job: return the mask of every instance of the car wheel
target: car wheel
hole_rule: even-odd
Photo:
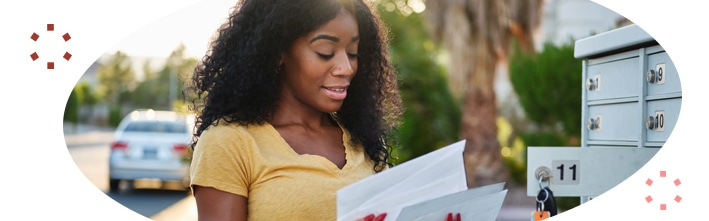
[[[120,188],[119,187],[120,181],[122,180],[116,179],[110,179],[109,182],[109,191],[112,192],[118,192]]]

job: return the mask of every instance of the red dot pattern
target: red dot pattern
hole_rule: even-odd
[[[34,33],[31,35],[31,39],[36,42],[40,36],[36,33]]]
[[[654,182],[652,179],[648,178],[645,183],[647,185],[651,187]],[[678,195],[676,195],[674,199],[675,202],[680,203],[682,199],[683,198]],[[679,186],[681,183],[680,179],[676,179],[672,182],[675,186]],[[649,203],[653,201],[653,199],[651,195],[647,195],[649,196],[645,197],[646,202]],[[667,172],[665,171],[660,171],[660,174],[659,174],[661,178],[667,177]],[[660,210],[667,210],[667,204],[660,204]]]
[[[30,54],[30,58],[34,61],[38,60],[39,58],[39,54],[38,56],[37,52],[32,52],[34,53]],[[40,36],[35,31],[30,37],[32,40],[36,42],[39,38]],[[71,37],[69,33],[64,33],[66,34],[62,35],[62,39],[66,42],[70,40],[72,38]],[[53,24],[47,24],[46,26],[46,30],[49,31],[54,31],[55,29],[55,25]],[[67,61],[71,60],[72,54],[68,52],[64,52],[66,53],[62,56]],[[56,63],[52,62],[47,62],[47,69],[54,69]]]

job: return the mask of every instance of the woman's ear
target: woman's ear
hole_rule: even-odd
[[[278,62],[277,69],[277,73],[280,73],[281,72],[284,65],[284,55],[285,54],[281,53],[280,58]]]

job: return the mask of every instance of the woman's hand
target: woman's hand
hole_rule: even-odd
[[[358,221],[383,221],[385,218],[387,214],[386,213],[382,213],[378,215],[372,214],[370,214],[362,218],[355,220]]]

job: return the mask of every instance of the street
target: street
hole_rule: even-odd
[[[127,188],[115,193],[109,193],[108,174],[108,160],[113,131],[109,129],[86,126],[79,126],[75,128],[69,126],[65,126],[65,138],[68,149],[74,161],[82,172],[95,186],[117,202],[143,216],[150,218],[188,196],[188,192],[179,190],[161,189],[141,188],[139,189]],[[141,187],[140,183],[136,183],[136,187]]]

